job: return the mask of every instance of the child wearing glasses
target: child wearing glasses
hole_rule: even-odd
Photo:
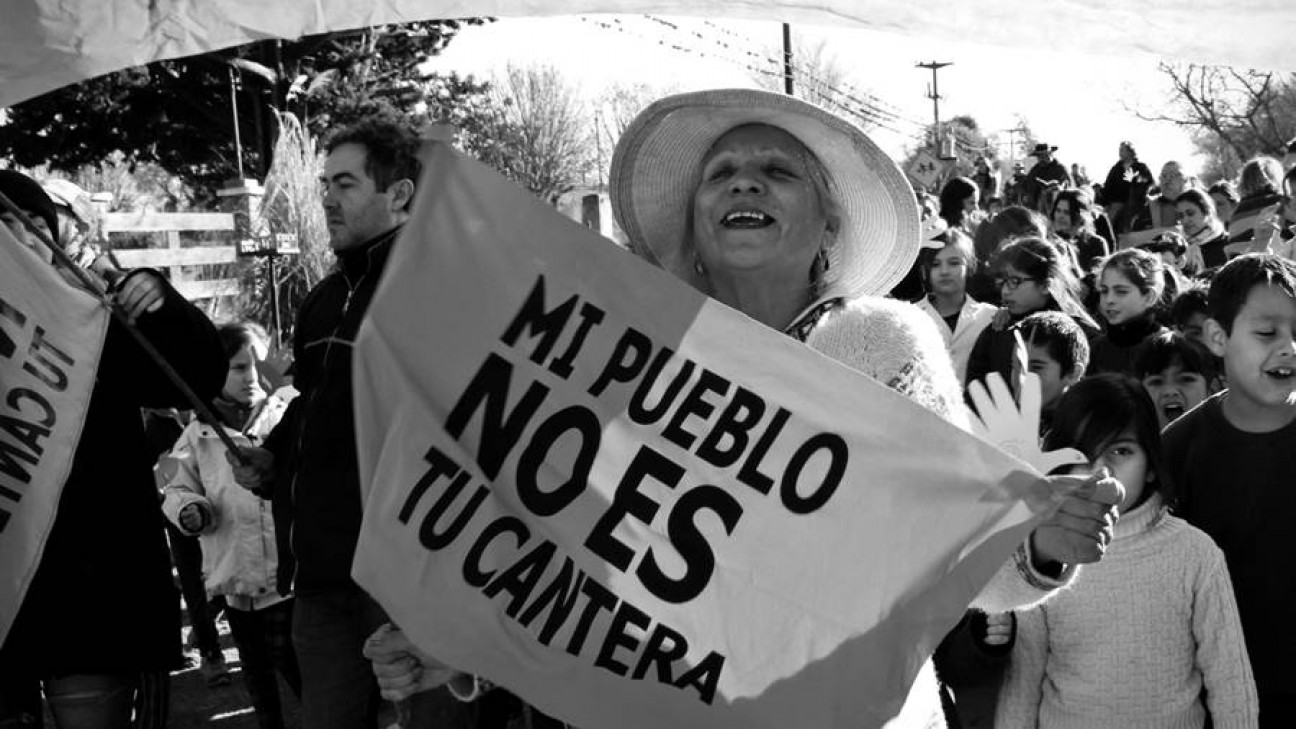
[[[1012,242],[1003,247],[995,257],[993,267],[1003,306],[995,324],[984,330],[978,338],[969,357],[965,385],[983,379],[991,372],[998,372],[1008,382],[1013,368],[1015,342],[1011,326],[1037,311],[1058,311],[1068,316],[1091,338],[1098,333],[1098,326],[1085,310],[1078,297],[1078,284],[1070,268],[1068,257],[1043,238],[1027,237]]]

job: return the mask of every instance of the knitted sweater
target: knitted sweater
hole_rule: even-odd
[[[961,428],[968,429],[968,412],[962,402],[961,388],[935,322],[914,305],[889,299],[866,298],[852,301],[824,316],[805,340],[809,346],[891,387]],[[991,613],[1033,607],[1076,578],[1079,568],[1072,566],[1057,581],[1046,577],[1030,568],[1030,557],[1024,544],[1012,559],[1007,560],[972,604]],[[943,729],[946,725],[940,700],[937,677],[930,659],[922,667],[899,714],[885,726],[897,729]]]
[[[1036,611],[1019,613],[1016,645],[1000,697],[995,727],[1002,729],[1037,726],[1054,728],[1130,726],[1143,729],[1203,727],[1208,710],[1216,729],[1258,726],[1258,700],[1223,553],[1204,533],[1167,512],[1157,494],[1142,505],[1121,517],[1103,562],[1088,567],[1079,581]]]

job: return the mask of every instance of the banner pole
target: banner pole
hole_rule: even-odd
[[[35,225],[31,218],[0,191],[0,207],[12,214],[50,250],[55,260],[73,274],[90,293],[94,295],[127,330],[151,359],[156,363],[163,373],[190,403],[201,418],[217,426],[214,430],[223,443],[241,465],[249,465],[236,444],[223,427],[218,427],[221,422],[156,348],[129,320],[123,311],[113,303],[102,283],[76,264],[66,252],[44,231]]]

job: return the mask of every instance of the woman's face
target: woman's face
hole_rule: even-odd
[[[1134,154],[1132,149],[1127,145],[1123,144],[1119,146],[1118,151],[1119,159],[1125,163],[1131,163],[1134,159]]]
[[[1010,265],[1005,265],[1000,270],[998,281],[1003,305],[1016,319],[1044,309],[1048,305],[1050,296],[1045,282],[1033,279],[1023,272]]]
[[[933,259],[929,271],[929,285],[932,293],[953,296],[962,296],[965,292],[967,273],[968,275],[967,260],[957,245],[947,245],[939,251]]]
[[[1191,236],[1197,233],[1207,224],[1204,212],[1195,205],[1186,201],[1177,204],[1176,206],[1179,219],[1184,232]]]
[[[765,272],[779,274],[784,280],[804,287],[813,260],[822,247],[829,242],[829,222],[810,175],[809,152],[795,137],[780,129],[765,125],[746,125],[730,131],[718,139],[703,161],[701,181],[694,197],[693,232],[697,254],[706,270],[713,273]]]
[[[1052,221],[1055,230],[1059,232],[1066,232],[1070,231],[1072,226],[1071,217],[1071,209],[1069,201],[1065,200],[1059,200],[1056,204],[1053,212]]]

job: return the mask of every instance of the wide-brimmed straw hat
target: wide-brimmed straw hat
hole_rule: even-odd
[[[740,125],[764,124],[784,130],[795,137],[821,161],[829,175],[841,216],[836,242],[827,252],[829,265],[824,274],[824,294],[850,298],[887,292],[907,274],[919,250],[920,226],[915,194],[897,165],[856,126],[809,103],[785,95],[749,89],[726,89],[694,92],[667,97],[649,106],[633,120],[619,141],[612,160],[610,190],[613,212],[634,250],[679,277],[696,285],[692,250],[684,250],[691,221],[691,201],[700,181],[702,159],[722,135]]]
[[[1058,146],[1052,146],[1046,143],[1037,143],[1029,154],[1031,156],[1039,156],[1047,153],[1050,154],[1058,150]]]

